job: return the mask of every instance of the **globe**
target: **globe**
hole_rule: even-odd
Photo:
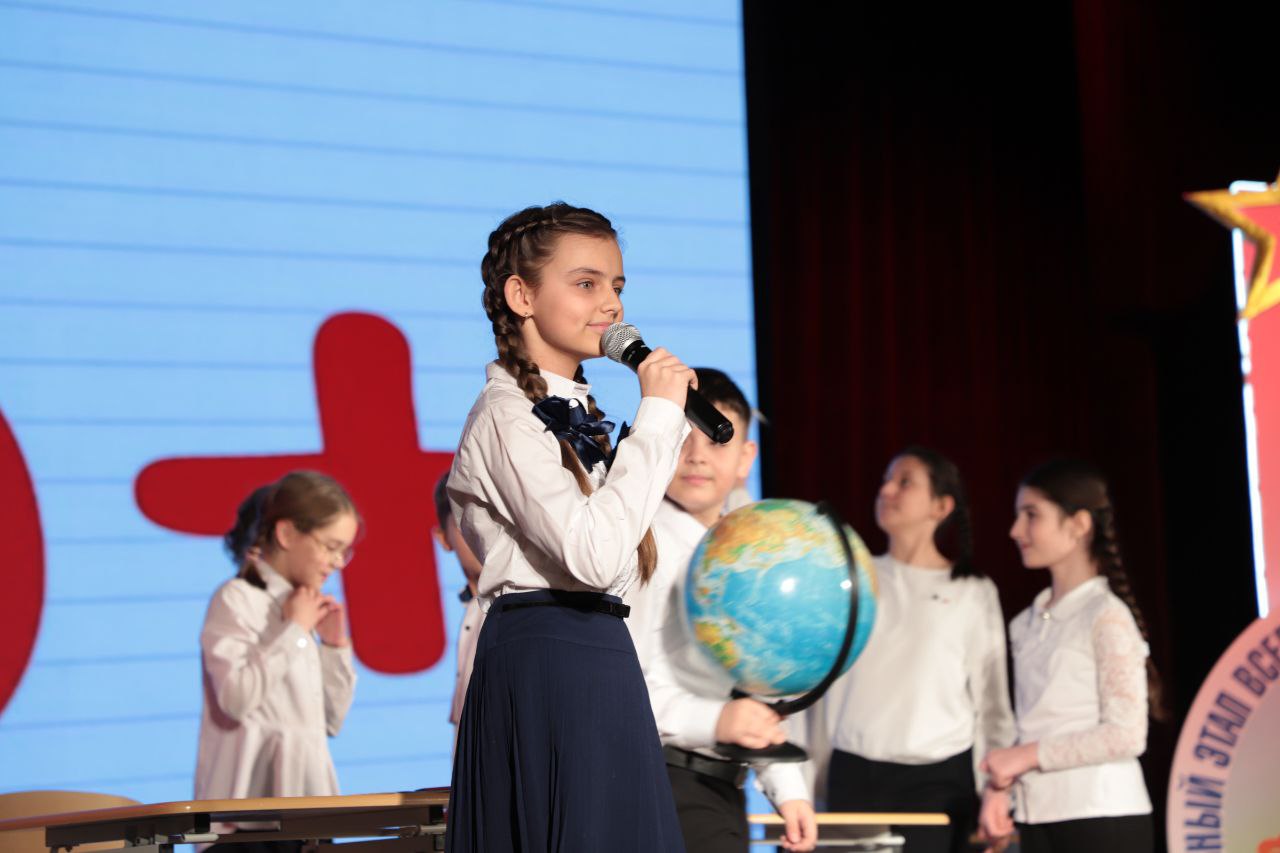
[[[865,544],[849,526],[842,526],[853,558],[852,571],[838,532],[838,522],[830,511],[800,500],[768,499],[739,508],[723,517],[704,534],[691,559],[685,588],[684,615],[701,651],[731,676],[741,693],[778,698],[809,693],[829,682],[852,618],[853,632],[849,653],[833,677],[847,670],[865,647],[875,620],[877,587],[874,567]]]

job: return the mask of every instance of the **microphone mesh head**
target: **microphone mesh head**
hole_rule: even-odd
[[[641,340],[641,336],[636,327],[624,322],[618,322],[609,326],[602,336],[601,343],[603,354],[615,362],[621,362],[624,352],[635,342]]]

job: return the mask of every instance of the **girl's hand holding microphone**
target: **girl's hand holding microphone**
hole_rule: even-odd
[[[670,400],[682,408],[685,408],[687,394],[690,387],[697,388],[696,373],[663,347],[657,347],[645,358],[636,369],[640,384],[642,397],[659,397]]]

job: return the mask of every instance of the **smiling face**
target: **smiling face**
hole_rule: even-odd
[[[541,368],[566,377],[573,377],[582,361],[601,356],[601,336],[611,324],[623,320],[623,310],[620,298],[625,281],[621,252],[615,239],[569,233],[559,237],[553,253],[537,273],[537,281],[514,275],[507,279],[504,290],[508,306],[519,316],[525,318],[519,329],[531,360]]]
[[[358,531],[358,521],[354,513],[344,512],[320,526],[304,533],[288,518],[277,522],[275,540],[279,545],[269,557],[270,565],[295,587],[306,586],[319,589],[330,575],[344,567]]]
[[[756,455],[756,442],[746,439],[748,426],[738,414],[727,407],[720,407],[734,427],[734,437],[726,444],[716,444],[699,430],[691,431],[683,445],[674,477],[667,491],[667,496],[708,528],[720,517],[727,497],[737,483],[748,475]]]
[[[1049,499],[1039,489],[1023,486],[1018,491],[1015,503],[1016,519],[1010,530],[1010,536],[1018,547],[1025,568],[1046,568],[1063,564],[1079,556],[1087,547],[1088,535],[1091,529],[1089,514],[1083,510],[1073,515],[1066,515],[1060,506]]]
[[[909,454],[893,459],[886,472],[875,502],[876,521],[879,527],[891,537],[917,531],[934,531],[955,506],[954,499],[948,496],[939,497],[934,494],[928,467],[919,459]]]

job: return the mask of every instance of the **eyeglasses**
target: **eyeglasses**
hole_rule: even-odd
[[[322,547],[329,557],[331,564],[336,564],[339,569],[344,568],[349,565],[354,556],[354,546],[345,546],[324,541],[312,532],[307,534]]]

